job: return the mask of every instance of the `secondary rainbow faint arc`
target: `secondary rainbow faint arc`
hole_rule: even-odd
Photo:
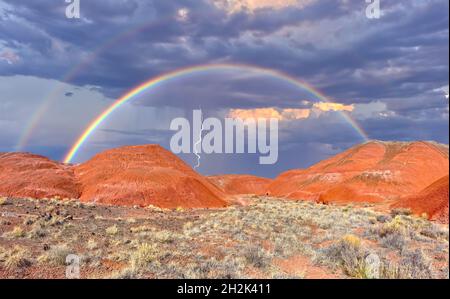
[[[97,117],[90,124],[73,145],[65,157],[64,163],[70,163],[73,159],[83,144],[102,122],[113,112],[129,100],[150,88],[152,88],[166,81],[187,75],[197,73],[216,70],[245,70],[252,71],[271,76],[290,83],[296,86],[306,90],[320,99],[324,101],[329,102],[326,96],[309,84],[282,72],[277,70],[269,69],[256,66],[237,64],[208,64],[206,65],[197,65],[172,71],[149,80],[131,90],[117,100]],[[355,120],[353,120],[349,114],[341,110],[340,113],[358,133],[364,140],[369,140],[368,136]]]
[[[134,37],[138,34],[155,27],[176,22],[176,16],[169,16],[165,18],[157,20],[152,20],[143,24],[139,24],[137,27],[133,27],[122,32],[118,35],[115,35],[108,39],[93,50],[90,54],[83,58],[81,62],[72,68],[64,75],[59,86],[51,91],[31,117],[25,127],[16,145],[16,151],[21,151],[26,146],[32,135],[38,126],[39,122],[44,118],[45,114],[58,98],[57,95],[64,91],[65,85],[61,83],[69,83],[92,64],[99,55],[105,52],[114,46],[118,45],[122,45],[126,43],[128,39]],[[189,13],[190,18],[197,16],[207,16],[205,13],[200,14],[193,12]]]
[[[121,33],[120,35],[114,36],[96,48],[79,63],[69,70],[67,74],[63,78],[57,87],[51,91],[29,120],[16,146],[16,151],[21,151],[27,143],[43,117],[48,110],[54,103],[57,99],[58,94],[64,91],[65,85],[61,83],[68,83],[93,63],[93,62],[99,55],[117,44],[121,44],[125,43],[127,38],[130,38],[144,30],[151,28],[154,26],[159,26],[170,22],[171,18],[167,18],[157,21],[152,21],[132,28]]]

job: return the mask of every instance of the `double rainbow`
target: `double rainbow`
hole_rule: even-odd
[[[306,90],[318,98],[322,101],[329,102],[325,95],[307,83],[289,75],[279,71],[255,66],[239,64],[209,64],[205,65],[200,65],[179,69],[151,79],[136,87],[125,94],[117,100],[90,123],[86,129],[76,141],[64,158],[64,163],[69,163],[73,160],[77,153],[86,141],[92,134],[108,117],[112,113],[124,104],[137,96],[150,89],[158,86],[165,82],[178,78],[211,71],[222,71],[226,70],[243,71],[251,71],[287,82],[301,89]],[[349,114],[344,111],[339,111],[342,116],[355,130],[365,141],[369,139],[368,136],[360,126]]]

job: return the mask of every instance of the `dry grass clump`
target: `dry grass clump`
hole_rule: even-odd
[[[361,244],[361,240],[357,236],[351,235],[346,235],[337,243],[325,249],[325,255],[331,262],[336,264],[340,266],[346,275],[356,278],[368,278],[368,270],[366,264],[365,259],[368,254]]]
[[[408,247],[411,242],[429,242],[432,240],[439,242],[444,242],[448,243],[448,230],[440,226],[430,222],[422,218],[402,215],[398,215],[389,221],[385,221],[373,227],[368,231],[375,237],[375,240],[379,240],[380,244],[385,247],[395,249],[401,251]]]
[[[151,237],[156,241],[162,243],[173,243],[175,240],[180,238],[181,237],[177,234],[173,232],[165,230],[161,230],[154,233],[153,233]]]
[[[268,255],[266,251],[259,246],[250,246],[244,253],[243,255],[246,261],[246,264],[248,264],[256,268],[263,269],[264,269],[270,266],[271,259]]]
[[[71,250],[69,249],[67,245],[58,245],[53,247],[48,251],[42,255],[38,257],[38,262],[43,264],[47,264],[57,266],[65,266],[66,264],[66,260],[67,256],[71,254]]]
[[[180,273],[180,278],[187,279],[219,279],[217,278],[230,279],[240,278],[244,277],[245,262],[243,258],[237,257],[228,257],[223,260],[211,259],[207,259],[198,257],[193,264],[192,262],[186,266],[185,270]]]
[[[170,257],[173,258],[180,258],[186,262],[180,263],[175,260],[169,261],[163,264],[150,264],[150,270],[159,278],[197,279],[215,279],[222,278],[226,279],[241,278],[245,277],[246,261],[244,257],[235,255],[226,255],[220,258],[213,257],[200,254],[190,254],[179,252]]]
[[[33,226],[31,230],[28,233],[28,238],[33,239],[38,239],[43,238],[47,235],[47,231],[40,226],[41,225],[35,225],[37,226]]]
[[[108,277],[111,279],[134,279],[139,278],[137,273],[136,270],[131,267],[130,267],[117,271],[113,273]]]
[[[349,235],[345,235],[342,239],[342,242],[345,243],[345,244],[355,248],[360,248],[361,246],[361,239],[358,237],[354,235],[348,234]]]
[[[161,212],[159,213],[164,212],[169,210],[167,209],[161,208],[153,205],[149,205],[144,208],[150,211],[157,212]]]
[[[384,237],[390,234],[399,234],[406,235],[407,233],[408,227],[407,223],[404,222],[402,217],[398,216],[396,216],[393,220],[384,224],[379,227],[378,233],[380,237]]]
[[[149,263],[157,261],[159,251],[158,250],[155,244],[149,244],[145,243],[140,245],[139,245],[137,249],[133,252],[132,253],[130,258],[131,262],[131,267],[134,269],[141,269],[146,267]]]
[[[412,213],[411,209],[407,208],[396,208],[392,210],[391,211],[391,215],[394,219],[397,216],[408,216],[412,215]]]
[[[118,225],[114,225],[112,226],[107,228],[105,232],[106,232],[106,234],[113,236],[118,234],[119,230],[117,226]]]
[[[8,204],[8,198],[6,197],[0,197],[0,206],[3,206]]]
[[[129,261],[130,255],[128,251],[116,250],[113,253],[107,256],[108,259],[113,261],[120,262],[125,262]]]
[[[381,244],[386,247],[388,248],[392,248],[397,250],[402,251],[406,245],[407,245],[408,241],[404,234],[396,232],[388,234],[381,238]]]
[[[372,228],[371,231],[375,236],[375,239],[380,241],[380,244],[385,247],[395,249],[401,251],[410,243],[411,237],[415,235],[414,230],[410,222],[406,221],[402,216],[397,215],[397,216],[389,221],[384,222]]]
[[[327,260],[331,266],[334,263],[338,264],[346,275],[355,278],[370,278],[393,279],[430,279],[434,277],[431,261],[421,250],[410,251],[406,250],[401,251],[399,262],[392,262],[380,253],[379,264],[369,265],[367,259],[370,252],[362,246],[358,237],[350,235],[342,238],[340,242],[329,247],[324,250],[325,259],[322,255],[322,260]],[[373,270],[377,273],[377,277],[372,277]]]
[[[428,223],[428,224],[419,229],[419,234],[428,238],[436,240],[443,240],[448,242],[449,240],[449,231],[448,226],[444,227],[437,225],[433,223]]]
[[[25,233],[23,229],[19,226],[15,226],[12,230],[3,234],[3,237],[11,239],[20,238],[21,238],[25,237]]]
[[[59,216],[55,215],[51,217],[50,221],[48,221],[48,225],[51,226],[60,226],[65,224],[66,222],[66,218],[62,216]]]
[[[6,268],[9,269],[21,268],[30,266],[32,263],[31,258],[31,254],[26,248],[18,246],[15,246],[15,247],[9,250],[5,251],[0,254],[0,261],[2,261]]]
[[[397,264],[387,263],[383,264],[381,269],[383,278],[392,279],[433,279],[434,277],[431,262],[429,258],[425,256],[425,254],[420,250],[418,249],[414,251],[406,251],[404,254],[403,252],[401,261]]]
[[[141,225],[143,226],[131,227],[130,230],[132,233],[137,233],[153,231],[155,230],[154,228],[146,225]]]
[[[98,243],[93,239],[91,239],[87,242],[86,247],[87,249],[92,250],[98,249]]]

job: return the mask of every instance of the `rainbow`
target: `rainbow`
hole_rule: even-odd
[[[307,83],[282,72],[275,70],[255,66],[239,64],[208,64],[206,65],[200,65],[179,69],[151,79],[145,82],[126,93],[105,110],[96,118],[92,121],[86,129],[71,147],[64,159],[64,163],[70,163],[82,146],[91,135],[108,117],[112,113],[124,104],[140,94],[150,89],[158,86],[164,82],[177,78],[199,73],[211,71],[236,70],[242,70],[258,72],[260,74],[269,76],[289,83],[295,86],[306,90],[323,101],[329,102],[328,98],[322,93]],[[344,111],[339,112],[345,119],[366,142],[370,138],[354,119],[352,119],[350,115]]]

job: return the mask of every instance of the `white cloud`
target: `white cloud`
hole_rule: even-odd
[[[6,49],[1,52],[0,53],[0,62],[2,61],[7,63],[10,65],[12,65],[18,63],[20,60],[19,56],[13,51],[8,49]]]
[[[317,109],[325,112],[334,111],[345,111],[350,112],[354,110],[354,105],[346,105],[338,103],[324,102],[314,103],[313,107]]]
[[[233,109],[229,111],[228,117],[234,118],[247,119],[268,119],[272,118],[280,120],[278,121],[296,120],[308,118],[310,116],[311,110],[309,109],[279,109],[272,107],[267,108],[249,109]]]
[[[448,100],[449,98],[449,85],[445,85],[447,86],[444,86],[440,88],[433,90],[434,92],[438,93],[442,93],[444,97]]]
[[[302,8],[307,6],[317,1],[315,0],[215,0],[214,3],[220,8],[225,10],[229,13],[234,13],[242,11],[247,11],[253,13],[259,9],[265,9],[269,8],[274,9],[280,9],[288,7],[297,7]]]
[[[184,22],[188,20],[189,19],[190,11],[190,10],[186,8],[182,8],[177,11],[176,19],[181,22]]]
[[[345,111],[350,112],[354,110],[354,105],[346,105],[338,103],[321,102],[313,104],[311,108],[300,109],[294,108],[288,108],[282,109],[274,107],[270,107],[253,109],[231,109],[228,114],[228,117],[234,118],[249,119],[254,119],[263,118],[267,119],[274,118],[280,121],[291,121],[296,120],[307,119],[315,115],[319,115],[324,112],[330,112]]]

